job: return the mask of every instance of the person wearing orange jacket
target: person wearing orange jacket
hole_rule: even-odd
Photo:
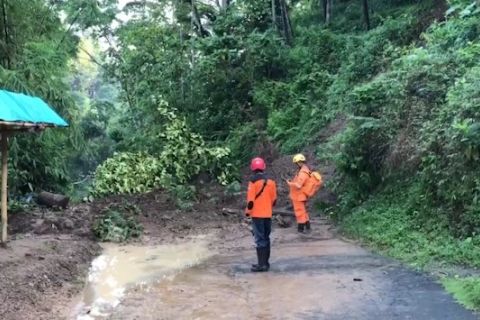
[[[295,177],[291,180],[286,180],[289,187],[290,191],[289,195],[292,202],[297,222],[298,232],[303,233],[305,230],[310,233],[311,229],[309,215],[306,209],[306,205],[307,197],[303,190],[305,183],[309,178],[310,174],[310,170],[306,163],[306,157],[302,154],[296,154],[293,158],[293,163],[297,165],[298,171]]]
[[[277,199],[276,182],[265,173],[266,166],[265,161],[261,158],[253,158],[250,167],[253,173],[248,184],[247,201],[246,216],[252,218],[253,231],[255,240],[258,264],[252,265],[251,272],[263,272],[268,271],[270,266],[269,262],[270,254],[270,236],[272,224],[272,211]]]

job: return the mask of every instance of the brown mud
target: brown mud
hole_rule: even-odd
[[[312,221],[314,231],[307,235],[300,235],[292,228],[275,228],[273,234],[271,269],[268,273],[251,273],[249,267],[255,260],[252,237],[248,230],[239,226],[210,233],[208,240],[209,256],[188,268],[181,268],[151,282],[146,286],[132,286],[120,303],[108,316],[88,319],[152,319],[366,319],[476,319],[475,315],[454,302],[452,298],[444,292],[441,286],[428,277],[402,267],[399,263],[374,254],[356,245],[337,238],[327,220],[317,218]]]
[[[238,207],[238,197],[225,195],[219,186],[204,186],[190,211],[181,211],[176,209],[174,201],[164,192],[152,192],[147,194],[131,196],[118,196],[96,201],[91,204],[79,204],[62,211],[54,211],[36,207],[24,212],[10,214],[9,233],[10,237],[6,248],[0,248],[0,320],[56,319],[66,319],[70,316],[72,303],[77,299],[84,286],[90,264],[95,257],[99,255],[102,249],[95,239],[91,230],[92,221],[106,208],[114,204],[122,204],[126,203],[136,205],[142,211],[137,220],[144,226],[144,233],[141,239],[133,240],[137,245],[169,243],[188,236],[204,234],[213,230],[226,229],[242,221],[244,217],[222,212],[221,207]]]

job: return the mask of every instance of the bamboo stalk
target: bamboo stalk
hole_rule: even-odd
[[[7,164],[8,166],[8,133],[4,131],[1,135],[2,139],[1,138],[2,161],[2,165],[1,196],[1,223],[2,227],[1,236],[2,244],[5,245],[7,241],[7,227],[8,223],[7,208],[7,187],[8,169]]]

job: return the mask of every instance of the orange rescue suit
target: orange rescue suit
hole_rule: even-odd
[[[305,204],[307,200],[307,197],[303,190],[305,183],[309,178],[310,170],[307,165],[303,165],[293,180],[289,182],[290,192],[290,199],[291,199],[297,221],[297,223],[303,224],[309,221],[309,216],[306,210]]]
[[[264,173],[256,173],[250,180],[248,185],[247,200],[247,205],[246,214],[254,218],[272,218],[272,209],[275,204],[277,197],[276,185],[275,181],[271,179]]]

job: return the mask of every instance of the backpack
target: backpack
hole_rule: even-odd
[[[315,195],[318,191],[323,185],[323,181],[321,176],[319,172],[317,171],[311,171],[307,173],[309,177],[306,181],[304,185],[303,190],[304,194],[309,198]]]

